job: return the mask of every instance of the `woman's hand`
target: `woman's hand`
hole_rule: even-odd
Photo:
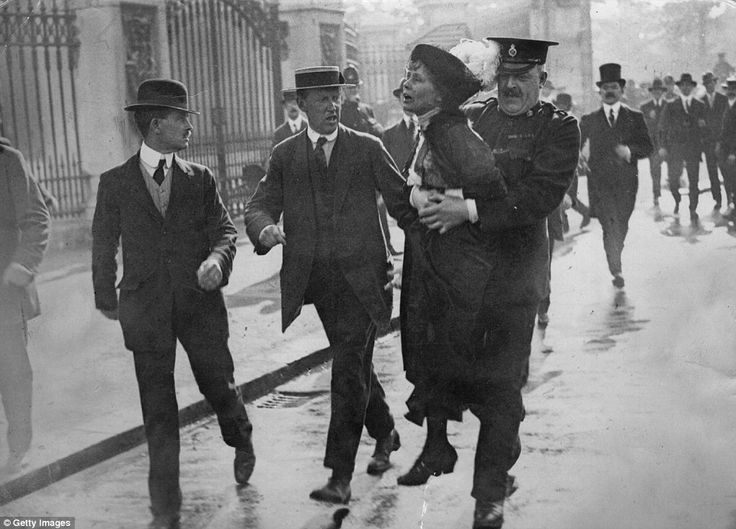
[[[438,230],[441,235],[455,227],[460,225],[469,220],[469,215],[468,208],[464,199],[457,197],[447,196],[432,190],[429,199],[429,204],[425,207],[419,210],[420,221],[428,228]]]

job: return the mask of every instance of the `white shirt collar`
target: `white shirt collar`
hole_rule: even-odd
[[[416,119],[413,115],[404,113],[402,118],[404,122],[404,123],[407,127],[407,128],[413,123],[416,127]]]
[[[162,154],[148,146],[144,141],[141,146],[140,153],[140,157],[143,162],[152,167],[157,167],[162,156],[166,160],[165,165],[167,171],[173,163],[174,153]]]
[[[300,114],[296,119],[292,120],[287,118],[288,123],[292,130],[299,130],[301,127],[303,120],[302,116]]]
[[[685,96],[682,94],[681,93],[680,97],[683,102],[688,104],[691,103],[692,99],[692,92],[689,96]]]
[[[610,114],[611,109],[613,109],[614,115],[615,116],[617,117],[619,113],[621,105],[620,100],[612,105],[609,105],[605,103],[603,103],[603,107],[607,118]]]
[[[337,138],[339,127],[334,130],[331,134],[327,135],[321,134],[313,130],[310,125],[307,130],[308,137],[312,143],[316,145],[317,141],[318,141],[319,137],[324,136],[328,142],[334,142]]]

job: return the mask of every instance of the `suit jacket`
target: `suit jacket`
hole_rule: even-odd
[[[718,141],[722,126],[724,114],[729,107],[727,96],[719,92],[714,92],[714,98],[712,107],[708,101],[707,95],[703,95],[700,99],[705,108],[705,117],[707,134],[704,138],[705,142],[710,143],[714,143]]]
[[[723,118],[721,133],[720,134],[721,150],[720,154],[724,162],[728,156],[732,154],[736,154],[736,103],[733,107],[727,108]]]
[[[596,111],[582,116],[580,125],[582,146],[589,140],[590,144],[589,166],[591,171],[588,180],[590,206],[598,216],[612,212],[617,215],[628,217],[633,209],[636,194],[638,187],[638,160],[650,155],[653,149],[643,114],[622,104],[614,127],[611,127],[602,107]],[[617,144],[628,146],[631,152],[631,158],[628,163],[617,156],[614,149]]]
[[[273,136],[273,140],[272,147],[276,145],[282,141],[294,135],[291,130],[290,124],[288,120],[275,129]],[[303,119],[300,126],[298,133],[306,129],[307,125],[306,121]]]
[[[661,119],[667,101],[661,97],[659,106],[655,105],[653,98],[641,105],[640,110],[642,112],[649,136],[655,151],[659,149],[659,131]]]
[[[33,274],[37,273],[48,240],[49,224],[49,213],[37,184],[26,161],[20,152],[8,146],[0,145],[0,278],[10,263],[17,263],[25,267]],[[32,280],[26,287],[19,287],[0,284],[0,325],[7,323],[16,323],[33,318],[40,313],[37,292]]]
[[[373,109],[369,104],[358,102],[346,101],[341,107],[340,123],[356,131],[368,133],[374,136],[381,138],[385,130],[376,120]]]
[[[203,318],[207,323],[208,334],[202,340],[220,341],[228,337],[227,316],[221,291],[204,291],[198,285],[197,270],[201,263],[211,255],[219,262],[223,277],[221,286],[227,285],[235,252],[236,230],[220,198],[214,177],[208,168],[176,158],[171,172],[172,182],[170,200],[165,217],[158,211],[146,187],[138,153],[123,164],[101,174],[92,228],[93,239],[92,266],[96,308],[106,310],[118,309],[126,346],[133,351],[157,350],[174,346],[176,338],[172,329],[172,306],[175,298],[177,311],[192,318]],[[120,301],[116,293],[116,254],[119,240],[122,244],[123,276],[117,286],[120,290]]]
[[[375,195],[377,190],[382,194],[389,213],[398,221],[400,227],[404,228],[416,218],[416,213],[409,203],[408,190],[393,161],[378,139],[340,125],[336,147],[330,160],[330,166],[336,164],[333,207],[334,237],[333,255],[339,271],[343,274],[375,323],[380,327],[388,324],[392,307],[386,300],[383,288],[391,265],[380,226]],[[308,163],[311,144],[305,131],[277,145],[273,150],[268,172],[245,207],[244,216],[247,233],[258,254],[265,254],[270,250],[259,243],[259,235],[266,226],[276,224],[282,216],[287,243],[284,247],[281,274],[282,330],[286,329],[300,312],[315,257],[317,229],[315,194]]]
[[[677,98],[666,105],[660,124],[660,145],[670,151],[677,150],[687,159],[699,159],[702,151],[702,142],[703,136],[706,132],[705,128],[700,125],[700,120],[706,121],[706,106],[700,101],[693,97],[689,114],[685,112],[681,98]]]
[[[408,162],[413,152],[416,143],[416,139],[409,130],[403,119],[390,128],[386,129],[381,139],[389,153],[396,163],[399,168],[403,169]]]

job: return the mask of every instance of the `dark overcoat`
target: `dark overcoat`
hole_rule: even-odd
[[[382,329],[390,321],[391,309],[384,288],[391,265],[379,222],[376,200],[376,190],[382,194],[389,213],[403,229],[417,216],[410,206],[404,180],[380,140],[340,125],[336,144],[329,165],[336,164],[333,210],[334,235],[333,256],[338,267],[374,322]],[[317,238],[317,222],[314,189],[308,161],[312,145],[304,130],[276,146],[272,153],[267,174],[260,182],[254,194],[245,207],[244,216],[246,231],[258,254],[264,254],[271,250],[259,243],[259,235],[266,226],[276,224],[282,217],[287,243],[284,247],[281,273],[282,330],[286,329],[300,313],[315,257]]]
[[[640,110],[642,113],[654,150],[658,150],[659,146],[659,134],[660,124],[664,108],[667,102],[664,98],[661,98],[659,106],[655,105],[655,100],[651,99],[641,105]]]
[[[583,116],[580,123],[581,137],[581,145],[590,140],[588,190],[591,210],[599,217],[604,216],[628,220],[633,210],[638,186],[638,160],[651,154],[653,147],[642,113],[622,104],[614,127],[610,126],[603,108]],[[619,144],[628,146],[631,152],[631,160],[627,162],[616,155],[615,148]]]
[[[30,168],[20,152],[8,146],[0,145],[0,277],[9,264],[17,263],[25,267],[33,274],[37,273],[48,240],[49,214],[38,185],[32,176]],[[0,284],[0,326],[4,323],[16,323],[36,317],[40,311],[35,283],[31,281],[26,287],[20,287]]]
[[[282,141],[292,136],[292,132],[290,124],[287,120],[274,130],[273,138],[272,147],[276,145]],[[305,120],[302,120],[299,131],[297,133],[307,128],[307,124]]]
[[[708,100],[707,95],[703,95],[700,100],[705,108],[705,117],[707,134],[703,141],[709,143],[714,143],[718,141],[720,136],[723,120],[726,110],[729,109],[727,96],[719,92],[714,92],[714,98],[712,106]]]
[[[165,217],[158,211],[146,186],[137,153],[122,165],[103,173],[100,178],[92,229],[93,237],[92,268],[96,308],[104,310],[119,310],[119,318],[127,348],[133,351],[163,350],[173,347],[176,339],[172,324],[174,300],[178,314],[200,320],[208,331],[198,338],[205,344],[211,342],[219,344],[228,337],[228,323],[225,305],[220,289],[205,291],[198,284],[197,271],[201,263],[212,254],[218,261],[223,274],[222,287],[228,282],[235,253],[236,230],[218,193],[216,181],[208,168],[176,158],[172,168],[171,196]],[[123,275],[117,287],[120,291],[119,304],[116,289],[116,256],[119,240],[122,246]]]
[[[661,120],[659,133],[660,145],[669,151],[678,151],[684,160],[700,160],[704,137],[707,133],[707,129],[701,125],[701,120],[706,121],[706,112],[705,105],[693,97],[689,113],[685,112],[681,97],[667,103]]]

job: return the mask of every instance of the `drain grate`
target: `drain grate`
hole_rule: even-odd
[[[297,392],[285,391],[283,392],[277,391],[264,398],[264,400],[256,405],[257,408],[293,408],[298,407],[317,397],[327,394],[329,391]]]

